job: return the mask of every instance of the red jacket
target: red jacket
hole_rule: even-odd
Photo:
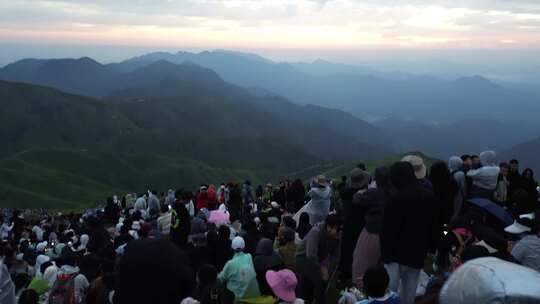
[[[209,200],[208,198],[208,194],[206,191],[202,192],[203,191],[198,191],[196,195],[196,200],[195,205],[196,203],[196,209],[199,210],[203,208],[208,208],[208,204]]]

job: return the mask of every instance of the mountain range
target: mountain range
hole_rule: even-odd
[[[324,60],[318,60],[311,63],[285,63],[275,62],[256,55],[217,50],[198,53],[180,52],[174,54],[161,52],[147,54],[110,65],[120,71],[130,71],[156,61],[165,60],[175,63],[191,62],[215,71],[226,81],[243,87],[260,88],[302,104],[312,104],[339,109],[369,120],[375,118],[392,116],[431,123],[450,123],[479,116],[504,122],[521,123],[526,122],[537,127],[540,126],[533,113],[540,110],[540,96],[505,88],[481,76],[476,75],[463,77],[451,81],[443,80],[431,76],[407,74],[402,72],[388,73],[380,73],[366,67],[332,63]]]
[[[24,83],[0,81],[0,104],[2,108],[0,137],[6,140],[0,149],[0,178],[3,182],[0,188],[0,202],[7,204],[13,200],[29,202],[37,198],[54,207],[67,196],[64,189],[55,194],[44,190],[39,181],[42,175],[69,176],[74,174],[101,190],[86,197],[94,199],[104,189],[141,189],[151,186],[161,189],[180,186],[193,187],[209,180],[215,183],[244,176],[260,183],[310,168],[349,161],[379,157],[392,152],[391,148],[373,143],[368,137],[380,130],[345,112],[314,106],[301,106],[277,96],[255,96],[248,91],[224,81],[213,71],[189,63],[179,65],[164,61],[158,61],[130,72],[116,74],[118,78],[109,77],[106,89],[100,88],[103,97],[99,99],[64,92],[47,87]],[[98,80],[87,88],[82,88],[83,82],[51,82],[47,85],[60,86],[66,84],[65,91],[81,90],[81,94],[97,87]],[[96,63],[86,58],[67,61],[71,64],[96,67]],[[79,186],[64,183],[70,194],[78,191],[68,189]],[[99,73],[111,67],[87,69]],[[54,61],[62,67],[66,67],[65,61]],[[33,176],[33,171],[40,172],[40,176]],[[63,188],[58,185],[46,189]],[[49,70],[51,63],[44,63]],[[69,78],[67,74],[58,78]]]
[[[301,104],[310,104],[339,109],[370,121],[376,118],[395,117],[429,123],[452,123],[460,120],[478,117],[512,123],[517,123],[540,127],[533,113],[540,110],[540,96],[504,87],[478,75],[463,77],[450,81],[423,75],[414,75],[400,72],[390,73],[381,73],[367,67],[333,63],[321,59],[310,63],[283,63],[271,61],[258,55],[217,50],[197,53],[184,52],[172,53],[158,52],[135,57],[121,62],[103,65],[89,58],[48,60],[26,59],[8,65],[0,70],[0,79],[26,82],[54,87],[68,92],[101,98],[128,82],[126,75],[138,69],[160,61],[179,64],[190,63],[213,70],[226,82],[257,92],[280,96]]]
[[[381,73],[367,68],[318,60],[312,63],[277,63],[256,55],[222,51],[196,53],[152,53],[118,63],[102,64],[90,58],[68,59],[25,59],[0,68],[1,137],[4,143],[0,148],[0,205],[15,201],[31,206],[36,200],[49,207],[86,203],[103,197],[105,193],[143,189],[150,186],[160,189],[182,186],[194,187],[203,182],[250,179],[257,183],[289,176],[305,178],[320,172],[346,171],[348,164],[369,159],[379,159],[397,152],[419,150],[431,156],[445,159],[452,154],[477,153],[485,149],[516,151],[515,155],[540,155],[540,145],[513,146],[538,136],[535,116],[540,106],[535,96],[507,89],[480,76],[465,77],[450,81],[401,73]],[[358,117],[370,118],[370,124]]]

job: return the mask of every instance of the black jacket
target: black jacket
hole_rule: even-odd
[[[434,249],[438,241],[437,226],[438,219],[436,207],[436,201],[433,192],[427,189],[418,183],[413,183],[399,190],[394,190],[391,194],[384,209],[383,222],[381,233],[381,251],[384,263],[389,263],[394,262],[403,265],[418,269],[422,268],[424,261],[428,252]]]
[[[364,193],[355,195],[353,201],[353,205],[357,206],[364,209],[365,215],[365,228],[369,233],[376,234],[380,234],[382,226],[383,215],[384,205],[388,195],[386,193],[382,188],[378,188],[376,189],[370,189]]]

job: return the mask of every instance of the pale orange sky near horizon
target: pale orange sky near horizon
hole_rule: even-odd
[[[409,0],[245,0],[187,0],[183,1],[159,0],[148,1],[140,0],[96,0],[92,1],[76,0],[0,0],[0,42],[25,43],[113,45],[159,47],[222,48],[283,48],[349,49],[362,48],[531,48],[540,47],[540,1],[530,0],[437,0],[431,1]]]

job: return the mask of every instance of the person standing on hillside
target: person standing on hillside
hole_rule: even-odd
[[[500,165],[499,163],[500,172],[498,178],[497,187],[494,196],[495,200],[499,205],[503,206],[507,206],[508,200],[508,191],[509,183],[507,177],[508,177],[509,167],[507,163],[501,163]]]
[[[197,210],[206,209],[208,209],[208,195],[207,191],[208,189],[207,185],[203,185],[205,184],[201,185],[199,190],[196,194],[196,199],[195,203],[196,207]]]
[[[253,200],[253,190],[251,184],[252,183],[248,180],[246,180],[242,187],[242,192],[241,192],[244,205],[249,205]]]
[[[422,158],[422,157],[415,155],[405,155],[407,156],[403,157],[401,161],[410,163],[414,169],[414,173],[420,184],[427,188],[427,189],[432,190],[433,186],[430,180],[426,178],[427,173],[427,169]]]
[[[291,201],[294,208],[295,209],[290,212],[294,214],[304,205],[306,192],[304,185],[300,179],[296,179],[291,185],[288,189],[287,193],[287,197],[289,201]]]
[[[311,198],[305,211],[309,214],[310,220],[310,224],[313,225],[322,222],[326,217],[329,214],[330,208],[331,189],[325,176],[319,175],[313,179],[311,184],[311,188],[308,194]]]
[[[454,204],[456,196],[459,195],[459,186],[451,174],[447,166],[444,162],[436,162],[431,166],[429,178],[433,186],[433,190],[438,203],[438,208],[440,212],[440,232],[442,235],[443,226],[448,224],[454,214]]]
[[[185,248],[187,244],[189,235],[191,231],[191,221],[189,213],[185,206],[184,201],[180,199],[177,199],[174,204],[173,208],[171,212],[170,233],[170,238],[177,246],[181,248]]]
[[[380,261],[381,256],[380,241],[380,236],[384,210],[384,206],[391,192],[391,187],[389,171],[388,167],[378,167],[374,173],[375,185],[371,185],[369,189],[363,194],[357,193],[353,200],[353,204],[365,209],[364,213],[365,225],[356,241],[353,255],[352,272],[353,285],[355,284],[361,289],[363,285],[363,277],[366,270],[370,267],[376,266]]]
[[[407,162],[397,162],[390,167],[390,178],[395,190],[391,194],[385,206],[381,235],[381,254],[390,278],[390,290],[397,292],[401,284],[400,296],[404,304],[414,303],[416,289],[420,273],[428,252],[432,251],[438,242],[437,236],[438,217],[436,213],[436,203],[434,194],[419,182],[412,165]]]
[[[494,193],[497,186],[497,182],[500,170],[499,166],[496,163],[496,155],[494,151],[485,151],[480,154],[481,165],[478,169],[473,169],[467,172],[467,176],[472,179],[471,197],[476,198],[485,198],[490,200],[494,200]]]
[[[211,184],[208,189],[207,193],[208,201],[208,209],[211,210],[216,210],[218,205],[217,200],[217,193],[215,185]]]
[[[521,189],[522,185],[522,176],[520,172],[519,165],[519,161],[516,159],[511,159],[509,163],[508,182],[509,182],[508,191],[509,199],[512,199],[513,194],[519,189]]]
[[[147,194],[145,193],[139,195],[134,205],[134,212],[138,211],[142,212],[146,210],[147,206],[146,197],[147,199]]]
[[[229,198],[229,190],[224,183],[222,183],[217,191],[217,199],[219,204],[228,204]]]
[[[157,196],[157,191],[153,190],[154,191],[148,191],[148,206],[147,213],[150,218],[155,219],[160,213],[160,201],[158,197]]]
[[[344,186],[340,191],[343,210],[343,229],[341,247],[340,270],[342,280],[350,281],[352,277],[351,269],[351,265],[353,261],[353,252],[359,235],[364,227],[365,207],[363,205],[353,202],[353,198],[359,201],[359,197],[366,192],[370,181],[370,176],[367,172],[357,168],[355,168],[350,173],[350,184]]]
[[[527,191],[531,205],[534,205],[538,200],[538,190],[537,192],[538,183],[534,178],[534,173],[532,169],[528,168],[527,168],[523,171],[522,176],[522,188],[526,191]]]
[[[463,204],[467,196],[468,191],[467,188],[467,180],[465,172],[463,169],[463,159],[457,156],[451,156],[448,162],[448,166],[451,174],[458,187],[458,191],[456,194],[453,204],[453,210],[452,219],[457,218],[461,213],[463,208]]]

